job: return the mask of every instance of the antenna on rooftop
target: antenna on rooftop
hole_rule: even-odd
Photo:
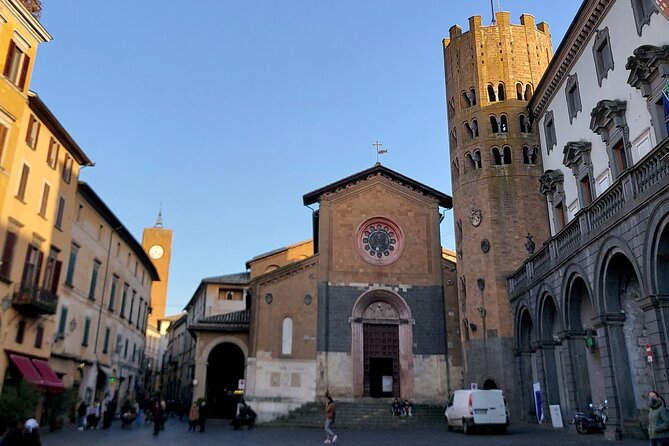
[[[490,0],[491,5],[492,19],[492,25],[495,25],[496,23],[496,17],[495,13],[494,4],[493,0]]]

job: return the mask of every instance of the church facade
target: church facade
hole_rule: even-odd
[[[205,279],[187,306],[188,329],[195,339],[193,381],[193,398],[206,398],[217,416],[229,416],[235,390],[243,390],[262,420],[272,419],[307,402],[317,401],[327,393],[338,399],[397,397],[442,404],[451,390],[462,387],[462,365],[454,254],[442,249],[440,241],[441,209],[451,209],[451,197],[378,164],[368,169],[304,195],[304,204],[313,209],[314,235],[311,240],[261,255],[249,261],[244,273]]]

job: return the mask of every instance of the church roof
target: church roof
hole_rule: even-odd
[[[202,279],[202,283],[227,284],[245,285],[249,283],[250,277],[250,272],[242,272],[241,273],[237,273],[218,276],[211,277]]]
[[[246,310],[216,315],[201,319],[187,328],[191,331],[205,331],[228,332],[249,332],[250,316],[250,310],[246,309]]]
[[[377,163],[370,168],[308,193],[303,196],[303,201],[304,205],[309,205],[317,202],[323,194],[334,192],[351,184],[364,180],[370,176],[380,174],[392,179],[419,191],[424,194],[435,198],[439,201],[439,205],[448,209],[452,208],[452,198],[448,195],[405,176],[384,166],[379,163]]]

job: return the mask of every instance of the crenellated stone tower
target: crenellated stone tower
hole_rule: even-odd
[[[483,26],[481,16],[469,18],[469,31],[464,32],[456,25],[450,28],[450,38],[443,40],[447,99],[449,136],[457,257],[458,287],[462,338],[465,357],[465,387],[476,382],[480,388],[500,388],[504,390],[514,412],[518,409],[514,388],[514,355],[521,354],[513,344],[513,324],[506,284],[506,277],[522,265],[535,244],[539,245],[549,237],[548,227],[537,222],[547,221],[546,199],[539,193],[539,179],[542,173],[538,135],[527,110],[528,101],[552,57],[551,37],[546,23],[536,24],[533,16],[525,14],[520,17],[520,25],[511,24],[509,12],[497,12],[495,25]]]

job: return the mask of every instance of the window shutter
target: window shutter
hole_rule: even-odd
[[[43,253],[39,250],[37,250],[37,256],[35,268],[35,273],[32,286],[33,284],[34,288],[39,286],[39,280],[41,272],[43,257],[44,257]]]
[[[31,284],[26,283],[30,274],[31,270],[30,265],[30,257],[32,252],[35,248],[31,245],[29,245],[27,251],[26,257],[24,265],[23,273],[21,281],[21,289],[25,289],[26,287],[30,285]]]
[[[21,73],[19,82],[18,86],[22,91],[24,88],[26,83],[29,65],[30,65],[30,58],[28,55],[24,54],[24,58],[21,70]]]
[[[13,232],[7,232],[6,240],[5,245],[2,256],[2,264],[0,267],[0,277],[2,277],[9,280],[10,279],[13,256],[14,256],[14,251],[17,239],[17,235]]]
[[[10,40],[7,56],[6,62],[3,71],[3,75],[7,77],[8,77],[10,73],[11,65],[15,50],[15,44],[13,40]]]
[[[27,129],[26,138],[25,137],[26,142],[30,147],[34,147],[34,142],[32,139],[32,130],[35,123],[36,118],[32,115],[31,115],[29,120],[29,124]]]
[[[62,267],[62,261],[57,260],[55,263],[54,267],[53,278],[50,291],[55,294],[57,293],[58,286],[59,282],[59,279]]]

